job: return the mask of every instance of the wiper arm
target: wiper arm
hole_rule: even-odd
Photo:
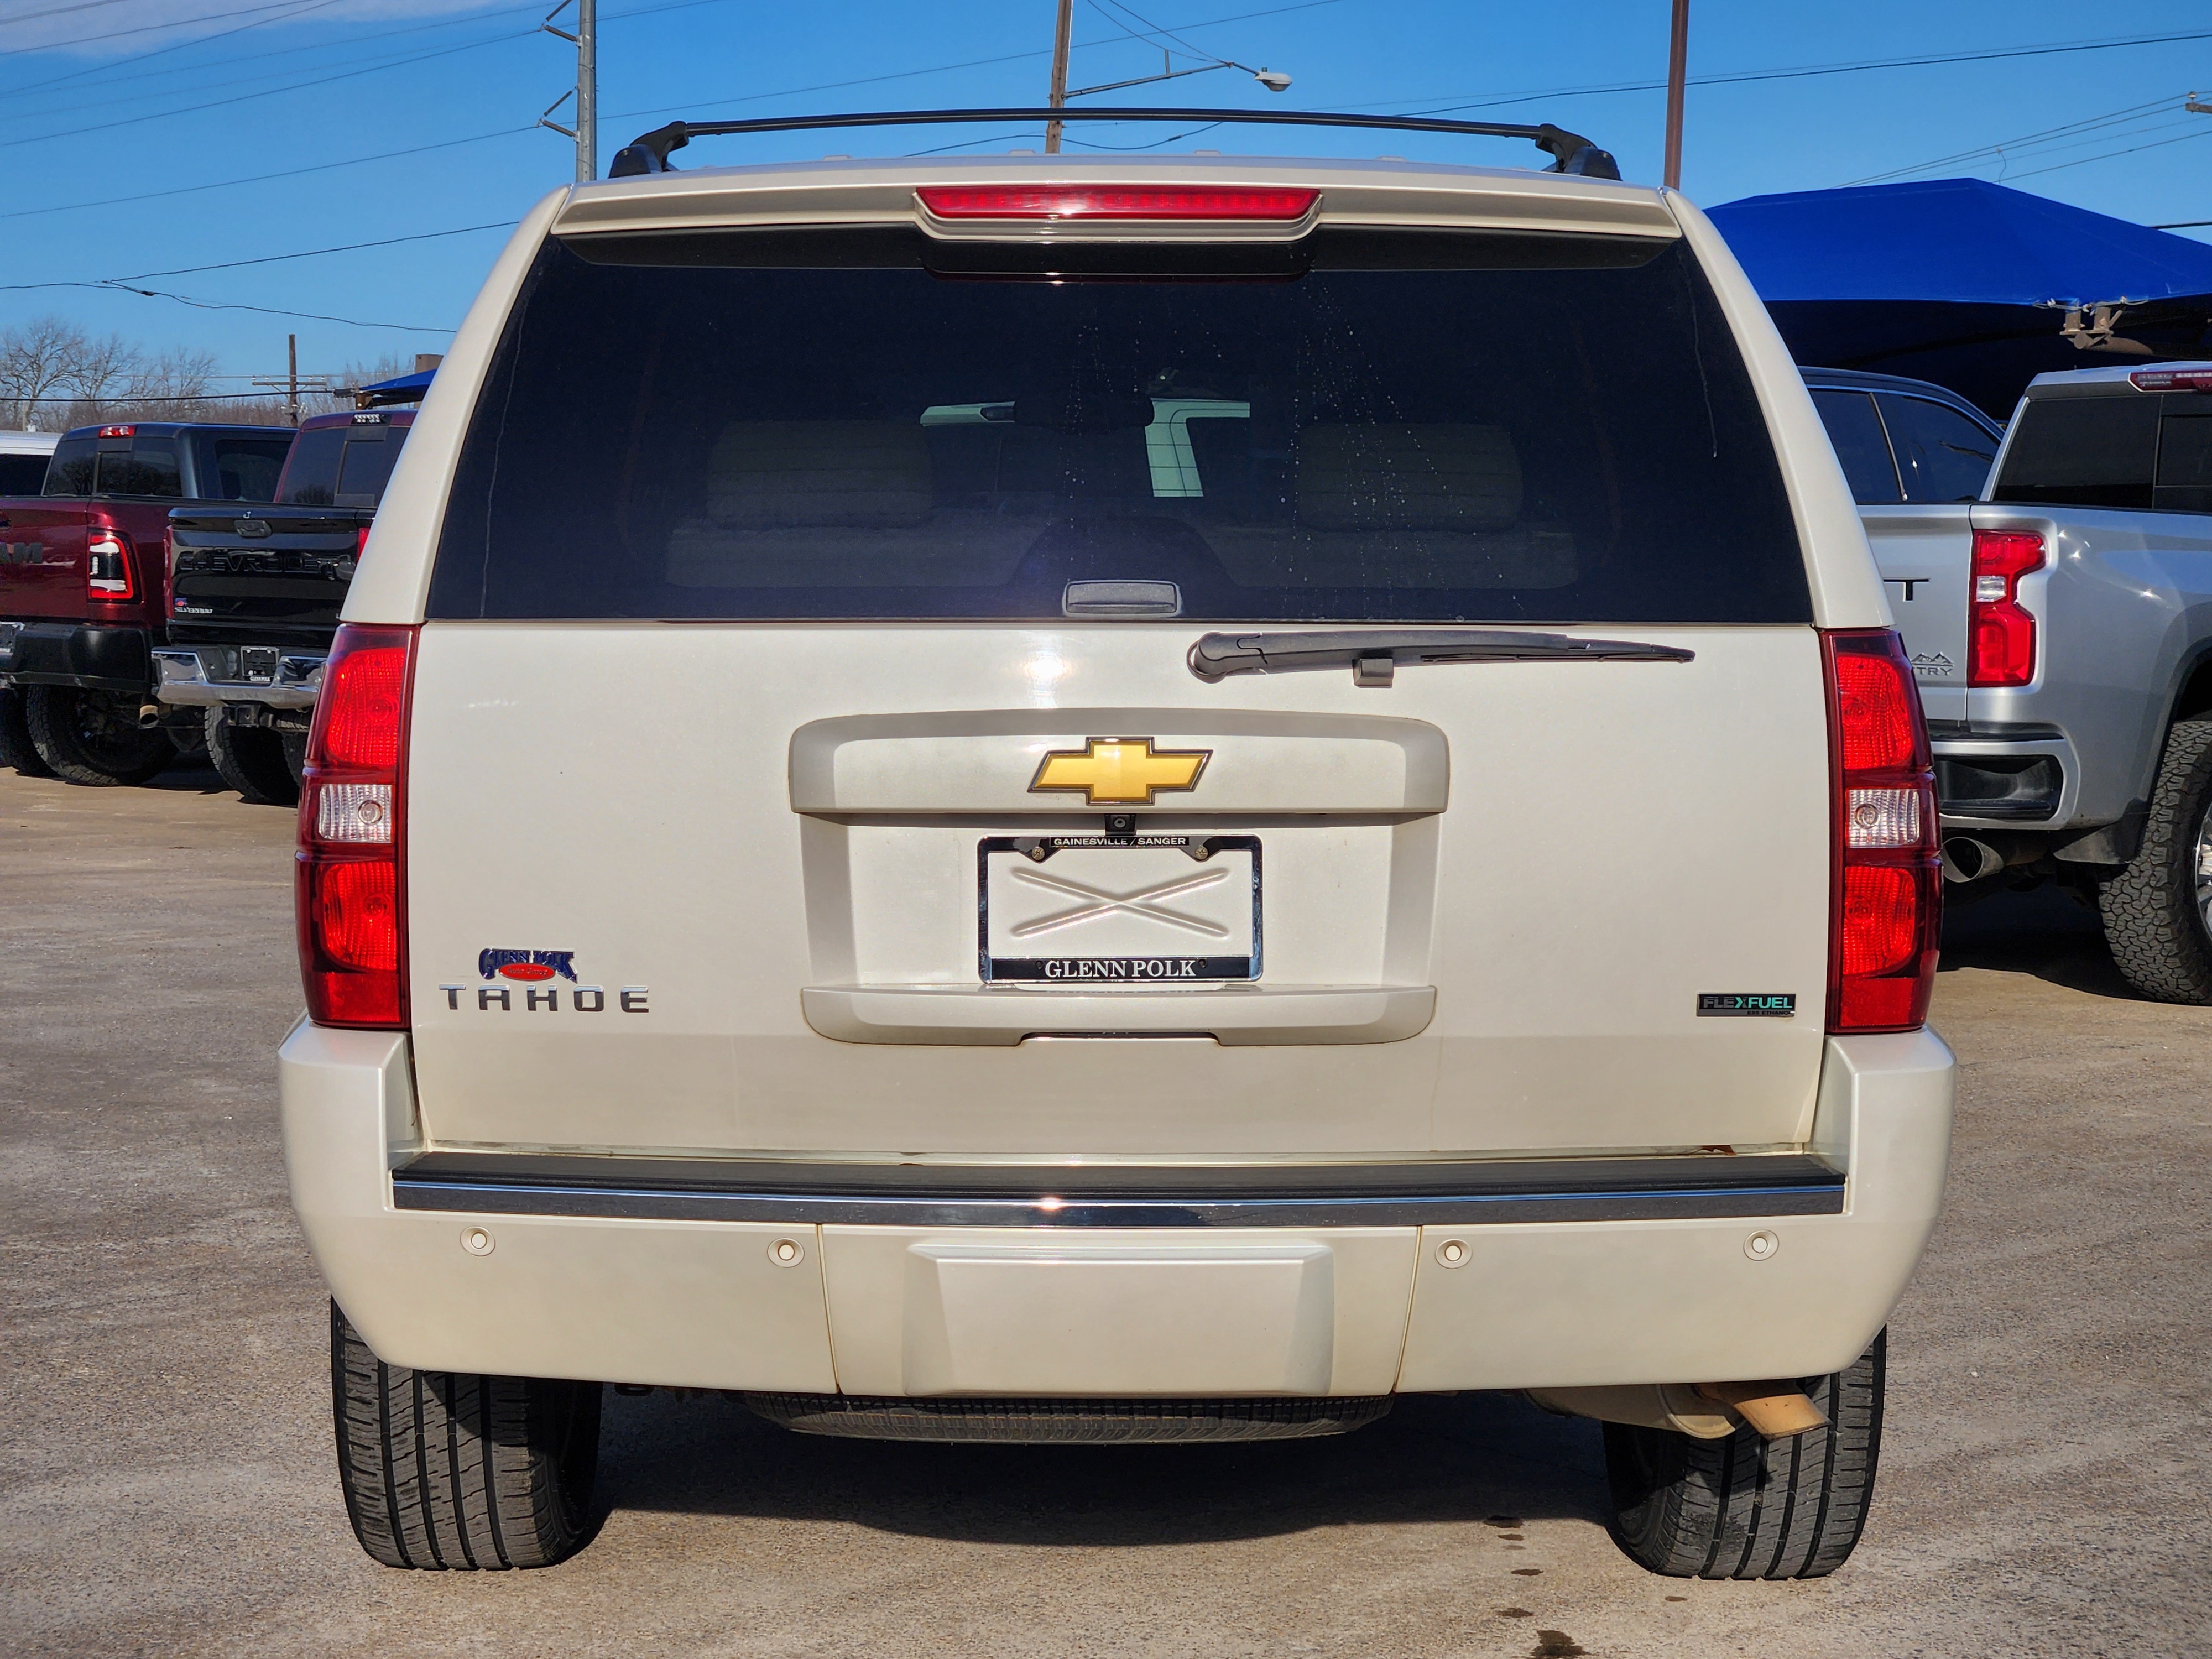
[[[1644,642],[1583,639],[1556,634],[1481,629],[1362,629],[1329,631],[1205,635],[1192,645],[1187,660],[1193,674],[1209,684],[1237,673],[1270,673],[1350,666],[1356,684],[1365,686],[1389,686],[1397,665],[1527,661],[1692,661],[1695,654],[1690,650]]]

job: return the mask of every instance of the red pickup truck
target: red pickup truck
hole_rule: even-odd
[[[0,497],[0,764],[84,784],[135,783],[152,777],[178,755],[154,695],[153,647],[164,641],[169,605],[165,547],[169,510],[182,501],[270,501],[293,434],[290,428],[169,422],[143,422],[74,428],[56,447],[40,495]],[[182,742],[195,743],[199,732],[179,726]]]

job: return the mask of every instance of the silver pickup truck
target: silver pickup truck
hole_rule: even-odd
[[[2098,906],[2116,963],[2136,989],[2163,1001],[2212,1004],[2212,364],[2097,368],[2036,378],[1998,445],[1984,483],[1969,491],[1961,482],[1978,468],[1968,406],[1931,386],[1813,369],[1806,376],[1851,484],[1919,684],[1935,749],[1947,873],[1954,900],[2022,882],[2063,881]]]

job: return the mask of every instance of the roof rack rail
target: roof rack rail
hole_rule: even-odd
[[[1318,125],[1376,130],[1526,138],[1555,158],[1547,171],[1607,179],[1620,178],[1615,157],[1586,138],[1553,125],[1457,121],[1421,118],[1276,111],[1169,108],[1067,108],[997,107],[992,108],[884,112],[708,122],[675,121],[637,138],[614,155],[608,177],[623,178],[671,171],[669,155],[696,137],[864,126],[975,123],[1125,120]]]

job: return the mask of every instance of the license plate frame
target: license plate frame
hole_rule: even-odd
[[[1260,980],[1262,973],[1262,874],[1261,838],[1250,835],[1112,836],[1099,835],[989,836],[979,841],[977,858],[978,962],[981,981],[1036,987],[1130,985],[1159,986]],[[1152,957],[1095,955],[1018,957],[994,955],[990,910],[992,858],[995,854],[1015,854],[1044,866],[1060,851],[1144,849],[1178,849],[1199,868],[1223,853],[1249,854],[1250,955],[1165,955]]]

